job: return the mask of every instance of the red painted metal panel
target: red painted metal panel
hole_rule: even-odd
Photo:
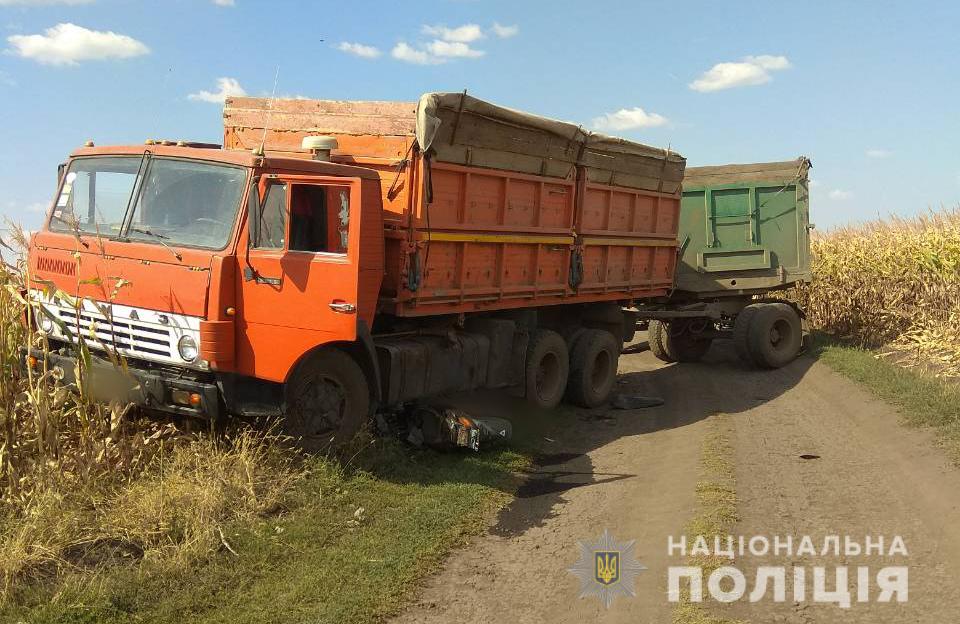
[[[388,235],[386,280],[380,309],[403,316],[411,316],[612,300],[628,300],[666,295],[672,285],[676,256],[679,195],[608,186],[512,172],[434,162],[427,173],[422,159],[410,172],[411,179],[428,178],[433,201],[427,203],[424,190],[411,183],[406,228]],[[572,285],[571,265],[582,258],[582,280]]]

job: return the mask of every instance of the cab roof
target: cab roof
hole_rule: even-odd
[[[230,150],[214,148],[184,147],[154,144],[156,145],[129,145],[86,147],[78,149],[71,153],[71,158],[97,156],[124,155],[140,155],[149,150],[154,156],[199,160],[272,170],[290,170],[310,174],[375,179],[380,179],[375,171],[361,167],[325,161],[317,161],[306,158],[285,157],[269,153],[262,157],[246,150]]]

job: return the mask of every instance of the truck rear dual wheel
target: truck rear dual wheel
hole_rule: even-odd
[[[525,369],[525,394],[527,401],[538,407],[549,409],[556,407],[563,399],[569,376],[569,355],[566,343],[561,335],[551,330],[538,329],[532,334],[528,348]]]
[[[779,368],[794,360],[802,347],[802,327],[799,315],[793,307],[785,303],[759,303],[749,305],[738,314],[734,326],[734,344],[740,358],[746,362],[765,368]]]
[[[355,437],[366,421],[370,404],[369,387],[362,369],[348,354],[336,349],[327,349],[315,353],[297,367],[284,388],[284,406],[281,424],[282,431],[293,439],[298,448],[307,452],[315,452],[342,447]]]
[[[620,348],[614,335],[607,331],[595,329],[586,329],[577,335],[570,352],[570,370],[566,396],[569,401],[582,407],[591,408],[604,404],[607,400],[615,384]]]
[[[694,323],[704,323],[704,319],[680,319],[670,322],[655,320],[648,321],[648,342],[652,353],[659,359],[665,362],[695,362],[700,360],[708,351],[712,343],[712,338],[703,338],[692,330]]]

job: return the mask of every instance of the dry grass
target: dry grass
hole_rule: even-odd
[[[696,540],[702,537],[712,550],[717,539],[724,543],[739,519],[735,469],[731,438],[733,427],[729,414],[717,413],[710,416],[709,429],[702,442],[700,466],[701,478],[696,487],[697,513],[687,524],[684,531],[688,550],[692,548]],[[744,624],[738,621],[714,615],[707,607],[705,602],[691,602],[688,588],[682,588],[680,600],[675,607],[672,617],[673,624]],[[704,579],[722,565],[730,565],[730,561],[712,552],[710,555],[689,555],[685,565],[700,567]]]
[[[321,457],[302,458],[268,434],[245,429],[224,433],[191,433],[168,422],[144,419],[123,404],[101,405],[88,399],[82,380],[78,392],[60,388],[54,370],[22,375],[17,351],[28,345],[43,347],[43,338],[22,325],[25,303],[20,296],[23,266],[3,266],[0,275],[0,621],[65,623],[90,622],[224,622],[379,621],[398,610],[422,576],[434,572],[445,554],[467,535],[482,531],[517,488],[517,472],[527,467],[534,450],[442,455],[405,449],[398,441],[379,439],[356,442],[356,448],[345,449],[344,464]],[[82,345],[75,353],[82,362],[88,353]]]
[[[834,230],[815,237],[812,242],[814,280],[810,285],[796,293],[814,325],[839,338],[866,348],[886,348],[907,355],[905,363],[923,366],[944,377],[960,377],[960,276],[960,209],[931,213],[910,219],[893,218]]]
[[[264,433],[244,429],[222,435],[186,433],[172,423],[142,418],[126,404],[99,404],[88,398],[83,377],[89,353],[83,339],[77,348],[79,388],[67,388],[58,383],[58,370],[20,371],[20,351],[28,345],[44,349],[44,337],[22,321],[29,307],[21,296],[23,267],[4,263],[0,270],[0,603],[23,587],[76,570],[93,570],[143,559],[180,564],[211,551],[231,548],[220,526],[278,511],[292,485],[304,474],[293,453]]]

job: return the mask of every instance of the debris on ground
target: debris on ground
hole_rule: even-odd
[[[612,399],[611,406],[616,409],[628,410],[655,407],[660,406],[664,404],[664,399],[657,397],[649,397],[640,395],[618,394]]]
[[[388,415],[378,415],[378,424],[382,433],[389,433],[416,447],[427,447],[443,451],[464,447],[479,452],[481,445],[507,441],[512,437],[512,424],[507,419],[492,417],[473,417],[459,409],[421,404],[414,404],[401,412]]]

